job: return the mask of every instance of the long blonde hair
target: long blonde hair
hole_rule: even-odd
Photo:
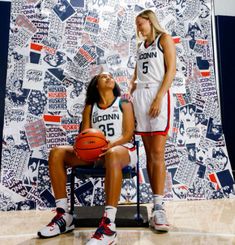
[[[161,26],[157,18],[155,13],[151,10],[147,9],[148,10],[145,10],[139,13],[136,17],[136,19],[139,17],[146,19],[147,19],[151,22],[152,30],[152,37],[154,40],[156,36],[162,33],[166,33],[166,32]],[[137,36],[140,40],[142,36],[141,35],[138,31],[138,28],[137,31]]]

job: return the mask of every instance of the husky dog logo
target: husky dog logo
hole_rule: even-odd
[[[196,148],[196,162],[201,163],[199,164],[204,164],[205,162],[206,157],[207,159],[207,153],[206,149]]]
[[[186,141],[188,138],[186,131],[187,128],[195,128],[196,123],[195,116],[196,106],[191,104],[183,106],[179,110],[179,131],[177,137],[177,145],[180,147],[185,146]]]
[[[133,180],[124,180],[123,184],[122,189],[121,195],[124,200],[125,198],[125,201],[129,202],[133,200],[134,197],[135,199],[136,193],[136,186]]]
[[[188,28],[187,36],[191,38],[190,42],[189,40],[189,45],[191,49],[194,49],[196,43],[196,39],[200,37],[201,37],[202,30],[201,29],[198,24],[198,23],[195,22],[194,24],[189,23]]]
[[[54,67],[58,67],[60,65],[64,64],[66,62],[65,57],[65,53],[63,53],[59,51],[58,51],[54,54],[49,54],[49,53],[43,58],[45,62],[49,64],[50,66]]]
[[[216,159],[216,165],[218,169],[223,170],[224,170],[228,162],[228,158],[225,154],[222,148],[218,148],[220,149],[218,150],[213,149],[212,153],[212,157]]]

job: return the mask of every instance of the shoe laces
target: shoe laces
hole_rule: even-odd
[[[58,208],[51,211],[56,212],[56,215],[47,226],[53,226],[57,221],[61,219],[65,212],[61,209],[59,208]]]
[[[111,236],[112,236],[115,232],[110,229],[109,227],[111,224],[110,219],[104,216],[101,221],[99,225],[99,226],[96,231],[92,237],[93,238],[100,240],[101,240],[104,235]]]

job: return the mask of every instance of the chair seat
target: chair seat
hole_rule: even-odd
[[[75,167],[74,169],[75,173],[74,171],[75,176],[80,178],[97,177],[95,178],[101,177],[105,177],[105,168],[98,167],[94,167],[80,166],[79,167]],[[137,169],[130,167],[132,166],[127,166],[122,169],[123,177],[124,178],[131,178],[137,175],[136,170]]]

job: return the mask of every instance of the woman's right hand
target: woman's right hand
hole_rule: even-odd
[[[162,102],[162,98],[155,98],[152,103],[150,107],[149,114],[150,117],[154,118],[158,116],[159,116],[160,112],[161,112]]]
[[[121,99],[124,100],[131,101],[132,103],[132,99],[133,99],[131,94],[129,92],[125,92],[127,93],[123,93],[121,96]]]
[[[105,155],[110,148],[112,148],[113,145],[112,144],[108,139],[107,141],[107,146],[106,146],[101,149],[102,151],[102,152],[99,156],[99,158]]]

